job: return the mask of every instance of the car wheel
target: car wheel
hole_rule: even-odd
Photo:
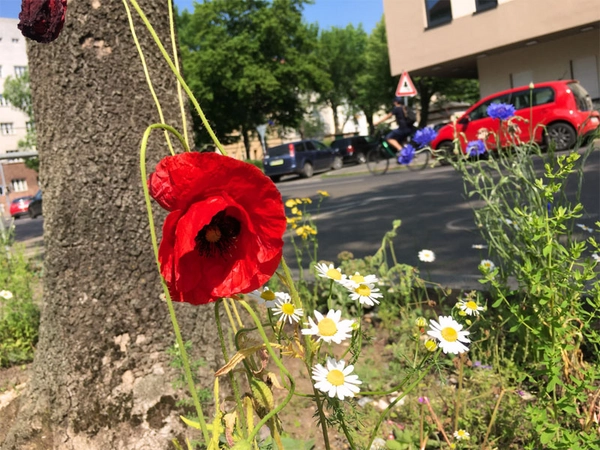
[[[546,144],[551,147],[553,144],[556,151],[563,151],[571,148],[576,144],[577,137],[576,133],[572,126],[563,122],[557,122],[549,125],[546,129]]]
[[[313,176],[314,172],[313,166],[310,163],[306,162],[300,172],[300,176],[303,178],[309,178]]]
[[[33,211],[31,210],[28,211],[29,216],[31,219],[35,219],[36,216],[35,215]]]
[[[343,166],[343,158],[339,156],[335,156],[337,157],[334,157],[332,165],[332,170],[338,170],[342,168]]]
[[[366,161],[366,155],[363,153],[358,153],[356,156],[356,160],[357,164],[364,164]]]
[[[269,176],[270,179],[275,183],[279,182],[281,178],[281,176],[279,175],[275,176]]]
[[[454,146],[452,141],[442,141],[438,146],[437,150],[434,151],[435,159],[439,161],[440,165],[450,165],[452,160],[455,159],[454,150]]]

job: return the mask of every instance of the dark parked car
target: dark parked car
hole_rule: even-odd
[[[369,136],[354,136],[352,137],[348,137],[335,140],[331,143],[331,147],[338,150],[340,155],[343,157],[344,162],[354,162],[358,164],[362,164],[366,162],[366,156],[369,150],[377,145],[377,141],[373,138]]]
[[[28,211],[29,215],[31,218],[35,218],[38,216],[42,215],[42,192],[40,189],[33,197],[30,203],[29,202]]]
[[[340,169],[343,165],[343,159],[335,150],[316,140],[305,140],[279,145],[268,149],[263,161],[265,174],[275,182],[279,181],[282,175],[297,174],[304,178],[312,177],[315,172]]]
[[[32,200],[32,196],[27,196],[23,197],[17,198],[12,201],[10,205],[10,213],[13,218],[18,218],[28,213],[28,206],[31,200]]]

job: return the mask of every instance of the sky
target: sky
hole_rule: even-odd
[[[383,0],[314,0],[314,4],[306,6],[304,13],[307,22],[317,22],[322,29],[327,29],[334,26],[343,28],[349,24],[357,26],[361,23],[366,32],[370,32],[381,18],[383,14]],[[0,0],[0,17],[17,18],[20,10],[21,0]],[[192,12],[194,0],[174,0],[175,4],[181,9],[187,9]]]

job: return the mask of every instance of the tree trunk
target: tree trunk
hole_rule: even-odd
[[[330,105],[332,109],[333,113],[334,129],[334,133],[336,136],[341,134],[342,133],[342,129],[340,126],[339,114],[337,109],[339,105],[336,103],[332,101],[330,101]]]
[[[1,449],[105,450],[110,449],[166,449],[183,428],[174,407],[179,394],[171,387],[175,377],[166,349],[175,342],[166,305],[159,298],[161,289],[151,246],[139,171],[138,149],[145,127],[159,121],[130,32],[122,2],[71,0],[64,31],[56,42],[46,45],[32,43],[28,49],[44,198],[44,237],[45,249],[42,320],[39,340],[28,389],[20,401],[20,412]],[[205,386],[212,387],[212,372],[220,363],[216,355],[215,328],[211,306],[195,307],[176,304],[184,339],[202,343],[203,357],[209,364],[201,374]],[[174,79],[145,30],[137,29],[154,84],[168,123],[180,128]],[[138,0],[168,48],[168,16],[164,0]],[[152,135],[148,151],[151,171],[158,159],[169,153],[162,133]],[[163,214],[156,220],[160,231]]]
[[[246,159],[249,160],[253,158],[251,158],[250,145],[251,145],[250,140],[250,135],[249,131],[246,127],[242,127],[242,134],[244,146],[245,147]]]

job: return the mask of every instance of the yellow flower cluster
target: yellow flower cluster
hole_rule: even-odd
[[[306,197],[304,198],[297,198],[289,199],[285,202],[285,206],[290,209],[291,217],[286,217],[287,222],[296,232],[296,234],[304,240],[307,240],[308,238],[317,234],[317,229],[312,224],[309,217],[304,216],[302,205],[310,204],[314,203],[311,198]],[[330,196],[326,191],[319,191],[318,193],[323,197]]]

